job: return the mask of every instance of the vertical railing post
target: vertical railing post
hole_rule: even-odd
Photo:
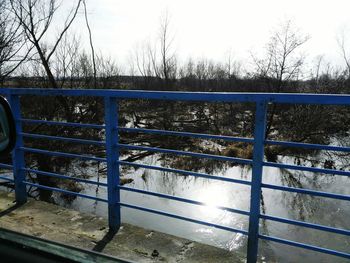
[[[264,145],[266,126],[267,104],[264,100],[256,103],[255,123],[254,134],[253,166],[252,167],[251,193],[250,206],[249,229],[248,234],[248,240],[247,263],[253,263],[257,262],[259,235],[260,204],[261,200],[261,188],[263,167],[264,151]]]
[[[13,170],[15,189],[15,198],[17,204],[22,204],[27,201],[27,197],[26,186],[24,182],[25,180],[25,171],[22,169],[25,168],[25,162],[24,153],[21,147],[23,147],[22,127],[20,119],[21,119],[20,99],[18,95],[9,95],[8,98],[13,114],[15,122],[16,132],[16,143],[12,153],[13,166]]]
[[[121,223],[120,206],[120,196],[119,185],[120,179],[119,170],[119,166],[118,131],[118,104],[116,98],[109,97],[105,97],[105,117],[106,145],[107,167],[108,198],[108,207],[109,229],[112,231],[117,231],[119,228]]]

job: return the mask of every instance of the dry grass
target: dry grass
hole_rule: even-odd
[[[229,157],[234,157],[248,159],[252,159],[253,157],[253,146],[254,145],[245,143],[237,142],[238,143],[233,143],[227,146],[225,150],[223,150],[222,154]]]

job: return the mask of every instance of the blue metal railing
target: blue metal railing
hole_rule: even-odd
[[[264,145],[275,145],[311,149],[350,152],[350,147],[332,146],[292,142],[265,140],[266,116],[269,103],[294,104],[341,105],[350,106],[350,95],[279,94],[255,93],[204,93],[101,90],[71,90],[31,89],[2,89],[0,93],[6,96],[11,104],[16,122],[18,140],[13,153],[13,165],[0,164],[0,168],[13,170],[14,179],[2,176],[0,179],[14,182],[17,203],[25,203],[27,198],[26,186],[31,186],[104,202],[108,202],[109,227],[114,230],[119,229],[121,222],[121,207],[126,207],[160,215],[174,218],[246,235],[248,236],[247,262],[251,263],[257,261],[259,239],[266,240],[328,254],[350,259],[350,253],[338,251],[266,235],[259,232],[259,225],[260,219],[309,228],[347,236],[350,236],[350,230],[342,229],[263,214],[260,212],[261,192],[264,188],[336,199],[350,201],[350,195],[345,195],[262,183],[263,167],[271,167],[345,176],[350,176],[350,171],[336,170],[268,162],[264,161]],[[124,186],[120,186],[119,171],[120,166],[130,166],[175,173],[251,186],[250,210],[246,211],[227,207],[216,207],[219,209],[249,217],[249,229],[245,230],[219,225],[162,211],[125,203],[120,201],[120,191],[130,191],[195,205],[206,205],[202,202],[188,199]],[[118,103],[119,99],[138,99],[184,101],[217,102],[244,102],[255,103],[256,107],[254,138],[247,138],[150,129],[118,127]],[[88,96],[104,98],[105,125],[88,124],[26,119],[21,119],[20,96],[26,95],[49,96]],[[253,160],[246,159],[142,146],[120,144],[118,140],[120,131],[134,133],[142,133],[222,140],[249,143],[253,143]],[[233,162],[252,166],[252,177],[251,181],[210,175],[208,174],[129,162],[119,160],[120,149],[139,150],[164,153]],[[103,162],[107,164],[107,184],[79,178],[25,168],[25,152]],[[105,129],[106,135],[106,141],[100,141],[53,136],[23,133],[21,128],[22,123],[31,124],[39,124],[96,129]],[[41,175],[103,186],[108,188],[108,200],[26,181],[26,175],[29,171]],[[106,146],[106,158],[85,155],[51,151],[24,147],[23,142],[24,138],[55,140],[101,146]]]

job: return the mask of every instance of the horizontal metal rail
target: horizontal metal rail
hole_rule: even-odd
[[[269,215],[265,215],[263,214],[259,216],[262,219],[269,220],[277,222],[289,224],[297,226],[301,226],[303,227],[315,229],[328,232],[350,236],[350,230],[341,229],[332,227],[325,226],[317,224],[310,223],[301,221],[293,220],[285,218],[278,217]]]
[[[62,189],[60,188],[51,187],[34,183],[28,182],[29,181],[24,181],[23,183],[30,186],[52,191],[59,192],[66,194],[80,197],[90,199],[97,201],[104,202],[108,202],[108,200],[92,196],[79,193]]]
[[[231,232],[239,233],[245,235],[249,234],[246,230],[236,229],[237,228],[228,227],[211,223],[191,218],[178,215],[153,209],[151,209],[130,204],[129,204],[121,202],[119,204],[123,207],[125,207],[138,210],[147,212],[160,215],[177,219],[203,225],[210,227],[213,227],[219,229],[225,230]]]
[[[269,145],[275,145],[289,147],[303,148],[310,149],[320,150],[333,151],[346,152],[350,152],[350,147],[340,146],[324,145],[316,144],[304,143],[292,142],[280,141],[266,140],[265,143]]]
[[[306,244],[298,242],[288,240],[284,239],[260,234],[259,237],[261,239],[275,242],[283,244],[292,246],[306,249],[331,255],[333,255],[345,258],[350,258],[350,254],[347,253],[334,250],[320,247]]]
[[[37,139],[56,140],[68,142],[72,142],[76,143],[94,145],[101,146],[105,146],[106,143],[104,141],[100,141],[83,139],[66,137],[54,136],[45,135],[37,134],[23,133],[19,133],[24,137]]]
[[[251,182],[249,181],[219,176],[215,176],[203,173],[193,172],[184,170],[169,168],[157,166],[148,165],[142,164],[123,161],[118,161],[119,164],[124,165],[154,170],[162,171],[172,173],[176,173],[188,176],[192,176],[202,178],[216,180],[227,182],[240,184],[247,185],[251,185]]]
[[[248,165],[252,164],[252,160],[240,158],[222,156],[216,155],[199,153],[184,151],[167,149],[152,147],[144,146],[140,146],[124,144],[118,144],[119,147],[125,149],[143,151],[158,152],[177,155],[188,156],[194,157],[211,159],[221,161],[226,161],[231,162]]]
[[[13,169],[13,165],[6,164],[2,163],[0,163],[0,168],[7,169],[8,170],[12,170]]]
[[[14,182],[14,179],[10,177],[6,176],[0,175],[0,180],[6,180],[4,181]]]
[[[90,180],[80,178],[68,176],[55,173],[42,171],[34,169],[25,168],[21,169],[26,172],[28,172],[42,175],[56,178],[65,179],[74,181],[82,183],[97,185],[105,187],[109,186],[107,185],[109,184]]]
[[[22,123],[31,124],[41,124],[50,125],[65,126],[70,127],[85,128],[100,129],[104,129],[105,127],[105,125],[90,124],[82,123],[77,123],[58,121],[52,121],[42,120],[24,119],[19,119]]]
[[[259,220],[266,220],[338,234],[350,236],[350,230],[342,229],[262,214],[260,210],[260,190],[269,189],[300,194],[350,201],[350,195],[331,193],[307,189],[262,183],[262,168],[267,167],[333,175],[350,176],[350,171],[346,171],[268,162],[264,162],[264,145],[274,145],[284,147],[296,147],[302,149],[333,151],[349,153],[350,147],[282,141],[265,140],[264,131],[266,127],[266,118],[268,103],[290,104],[321,105],[350,105],[350,95],[294,94],[248,93],[176,92],[150,91],[111,90],[45,89],[1,89],[0,93],[8,97],[13,110],[19,139],[14,152],[13,165],[0,164],[0,168],[13,170],[16,199],[19,203],[24,203],[27,197],[25,185],[104,202],[108,202],[109,223],[110,229],[118,229],[120,225],[120,207],[125,207],[164,216],[199,224],[241,234],[248,235],[248,243],[247,262],[253,263],[257,261],[259,239],[271,241],[342,257],[350,258],[350,254],[334,250],[301,243],[276,237],[259,234]],[[176,196],[118,185],[119,179],[119,168],[122,165],[179,174],[246,185],[251,189],[250,195],[251,203],[249,211],[220,206],[215,208],[249,217],[249,229],[245,230],[214,224],[196,219],[126,203],[120,202],[120,191],[127,191],[195,205],[206,205],[203,202]],[[153,129],[118,127],[118,104],[121,99],[180,101],[187,102],[253,103],[256,108],[254,138],[244,138],[231,136],[204,134],[189,132]],[[104,125],[95,124],[26,119],[21,117],[20,108],[20,99],[21,95],[50,96],[84,96],[104,98],[105,118]],[[121,149],[135,151],[144,151],[209,159],[253,166],[252,181],[241,180],[232,178],[151,165],[121,161],[118,154]],[[210,154],[159,148],[149,146],[118,144],[118,133],[138,133],[212,140],[223,140],[231,142],[254,143],[254,160]],[[105,162],[109,170],[108,183],[104,183],[48,172],[25,168],[25,156],[26,152],[31,153],[92,161]],[[44,176],[48,176],[108,187],[108,200],[57,188],[25,181],[25,172],[30,172]],[[104,158],[82,154],[60,152],[24,147],[22,137],[43,140],[53,140],[101,146],[108,148],[108,158]],[[21,124],[34,125],[53,125],[77,128],[104,129],[109,136],[107,142],[101,141],[49,135],[33,134],[22,132]]]
[[[187,137],[195,138],[208,139],[222,140],[234,142],[238,142],[251,143],[255,140],[251,138],[234,137],[230,136],[218,135],[203,134],[187,132],[172,131],[166,130],[149,129],[139,128],[128,128],[122,127],[118,130],[124,132],[137,133],[156,134],[161,135]]]
[[[176,201],[191,204],[202,206],[206,206],[208,205],[204,202],[198,201],[193,200],[165,194],[149,191],[133,188],[123,186],[119,186],[119,189],[131,192],[154,196],[162,198]],[[246,211],[238,209],[230,208],[222,206],[213,206],[213,208],[218,209],[223,211],[227,211],[233,213],[249,216],[251,214],[247,211]]]
[[[286,164],[271,162],[264,162],[264,166],[277,168],[284,169],[296,170],[301,171],[305,171],[310,172],[327,174],[345,176],[350,176],[350,172],[349,171],[345,171],[332,169],[318,168],[314,167],[310,167],[295,165]]]
[[[40,149],[24,147],[20,147],[20,150],[23,150],[24,152],[28,152],[32,153],[41,154],[52,156],[64,157],[69,158],[75,158],[85,160],[89,160],[101,162],[106,162],[106,158],[104,158],[89,156],[77,154],[68,153],[53,151],[44,150]]]
[[[263,188],[267,188],[270,189],[297,193],[306,194],[314,196],[331,198],[335,199],[342,200],[350,201],[350,195],[346,195],[330,193],[326,192],[311,190],[306,189],[298,188],[283,186],[274,185],[268,184],[264,184],[265,183],[261,184],[262,189]]]
[[[60,89],[14,88],[2,88],[0,93],[7,96],[14,95],[26,95],[49,96],[77,96],[100,97],[113,97],[123,99],[135,99],[158,100],[181,101],[223,102],[259,102],[274,103],[289,104],[342,105],[350,105],[350,96],[341,94],[339,95],[320,94],[276,93],[247,93],[225,92],[178,92],[162,91],[132,90],[91,89]]]

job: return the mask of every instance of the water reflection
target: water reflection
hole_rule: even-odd
[[[141,189],[168,194],[204,202],[204,206],[192,205],[140,194],[122,191],[121,198],[123,202],[129,203],[177,214],[192,218],[240,229],[248,229],[248,217],[220,210],[216,206],[224,206],[249,211],[250,187],[243,185],[184,176],[156,171],[136,170],[132,168],[127,171],[127,176],[133,178],[134,182],[129,186]],[[263,193],[264,199],[264,209],[267,214],[347,229],[350,229],[350,223],[347,219],[350,215],[350,207],[346,201],[334,200],[265,189]],[[246,249],[246,237],[242,235],[182,221],[129,209],[122,208],[122,221],[144,227],[216,246],[230,250],[245,253]],[[316,183],[311,173],[289,172],[273,168],[265,168],[263,177],[264,183],[307,188],[345,194],[349,194],[350,179],[333,175],[330,180],[328,176],[318,176]],[[311,230],[263,220],[261,231],[270,235],[297,241],[345,251],[349,251],[350,238],[342,236],[338,236],[324,232]],[[290,247],[265,242],[261,242],[261,250],[266,261],[289,262],[347,262],[339,258],[295,249],[293,254]],[[88,212],[92,212],[105,217],[107,216],[107,208],[105,204],[96,204],[92,201],[78,198],[72,204],[74,208]],[[237,167],[225,167],[214,175],[249,180],[251,170],[236,166]],[[104,198],[107,194],[105,188],[100,188],[96,194],[94,186],[85,188],[84,193]],[[141,161],[146,164],[160,165],[157,156],[150,156]],[[107,178],[100,178],[105,182]]]
[[[219,218],[218,217],[222,218],[226,218],[226,213],[221,210],[216,207],[220,206],[224,203],[228,203],[228,195],[225,188],[219,186],[219,185],[215,184],[213,185],[208,185],[208,187],[199,190],[198,196],[198,200],[199,200],[205,204],[205,206],[201,206],[200,209],[204,217],[210,219],[210,220],[215,219]],[[223,220],[218,220],[221,221]]]

